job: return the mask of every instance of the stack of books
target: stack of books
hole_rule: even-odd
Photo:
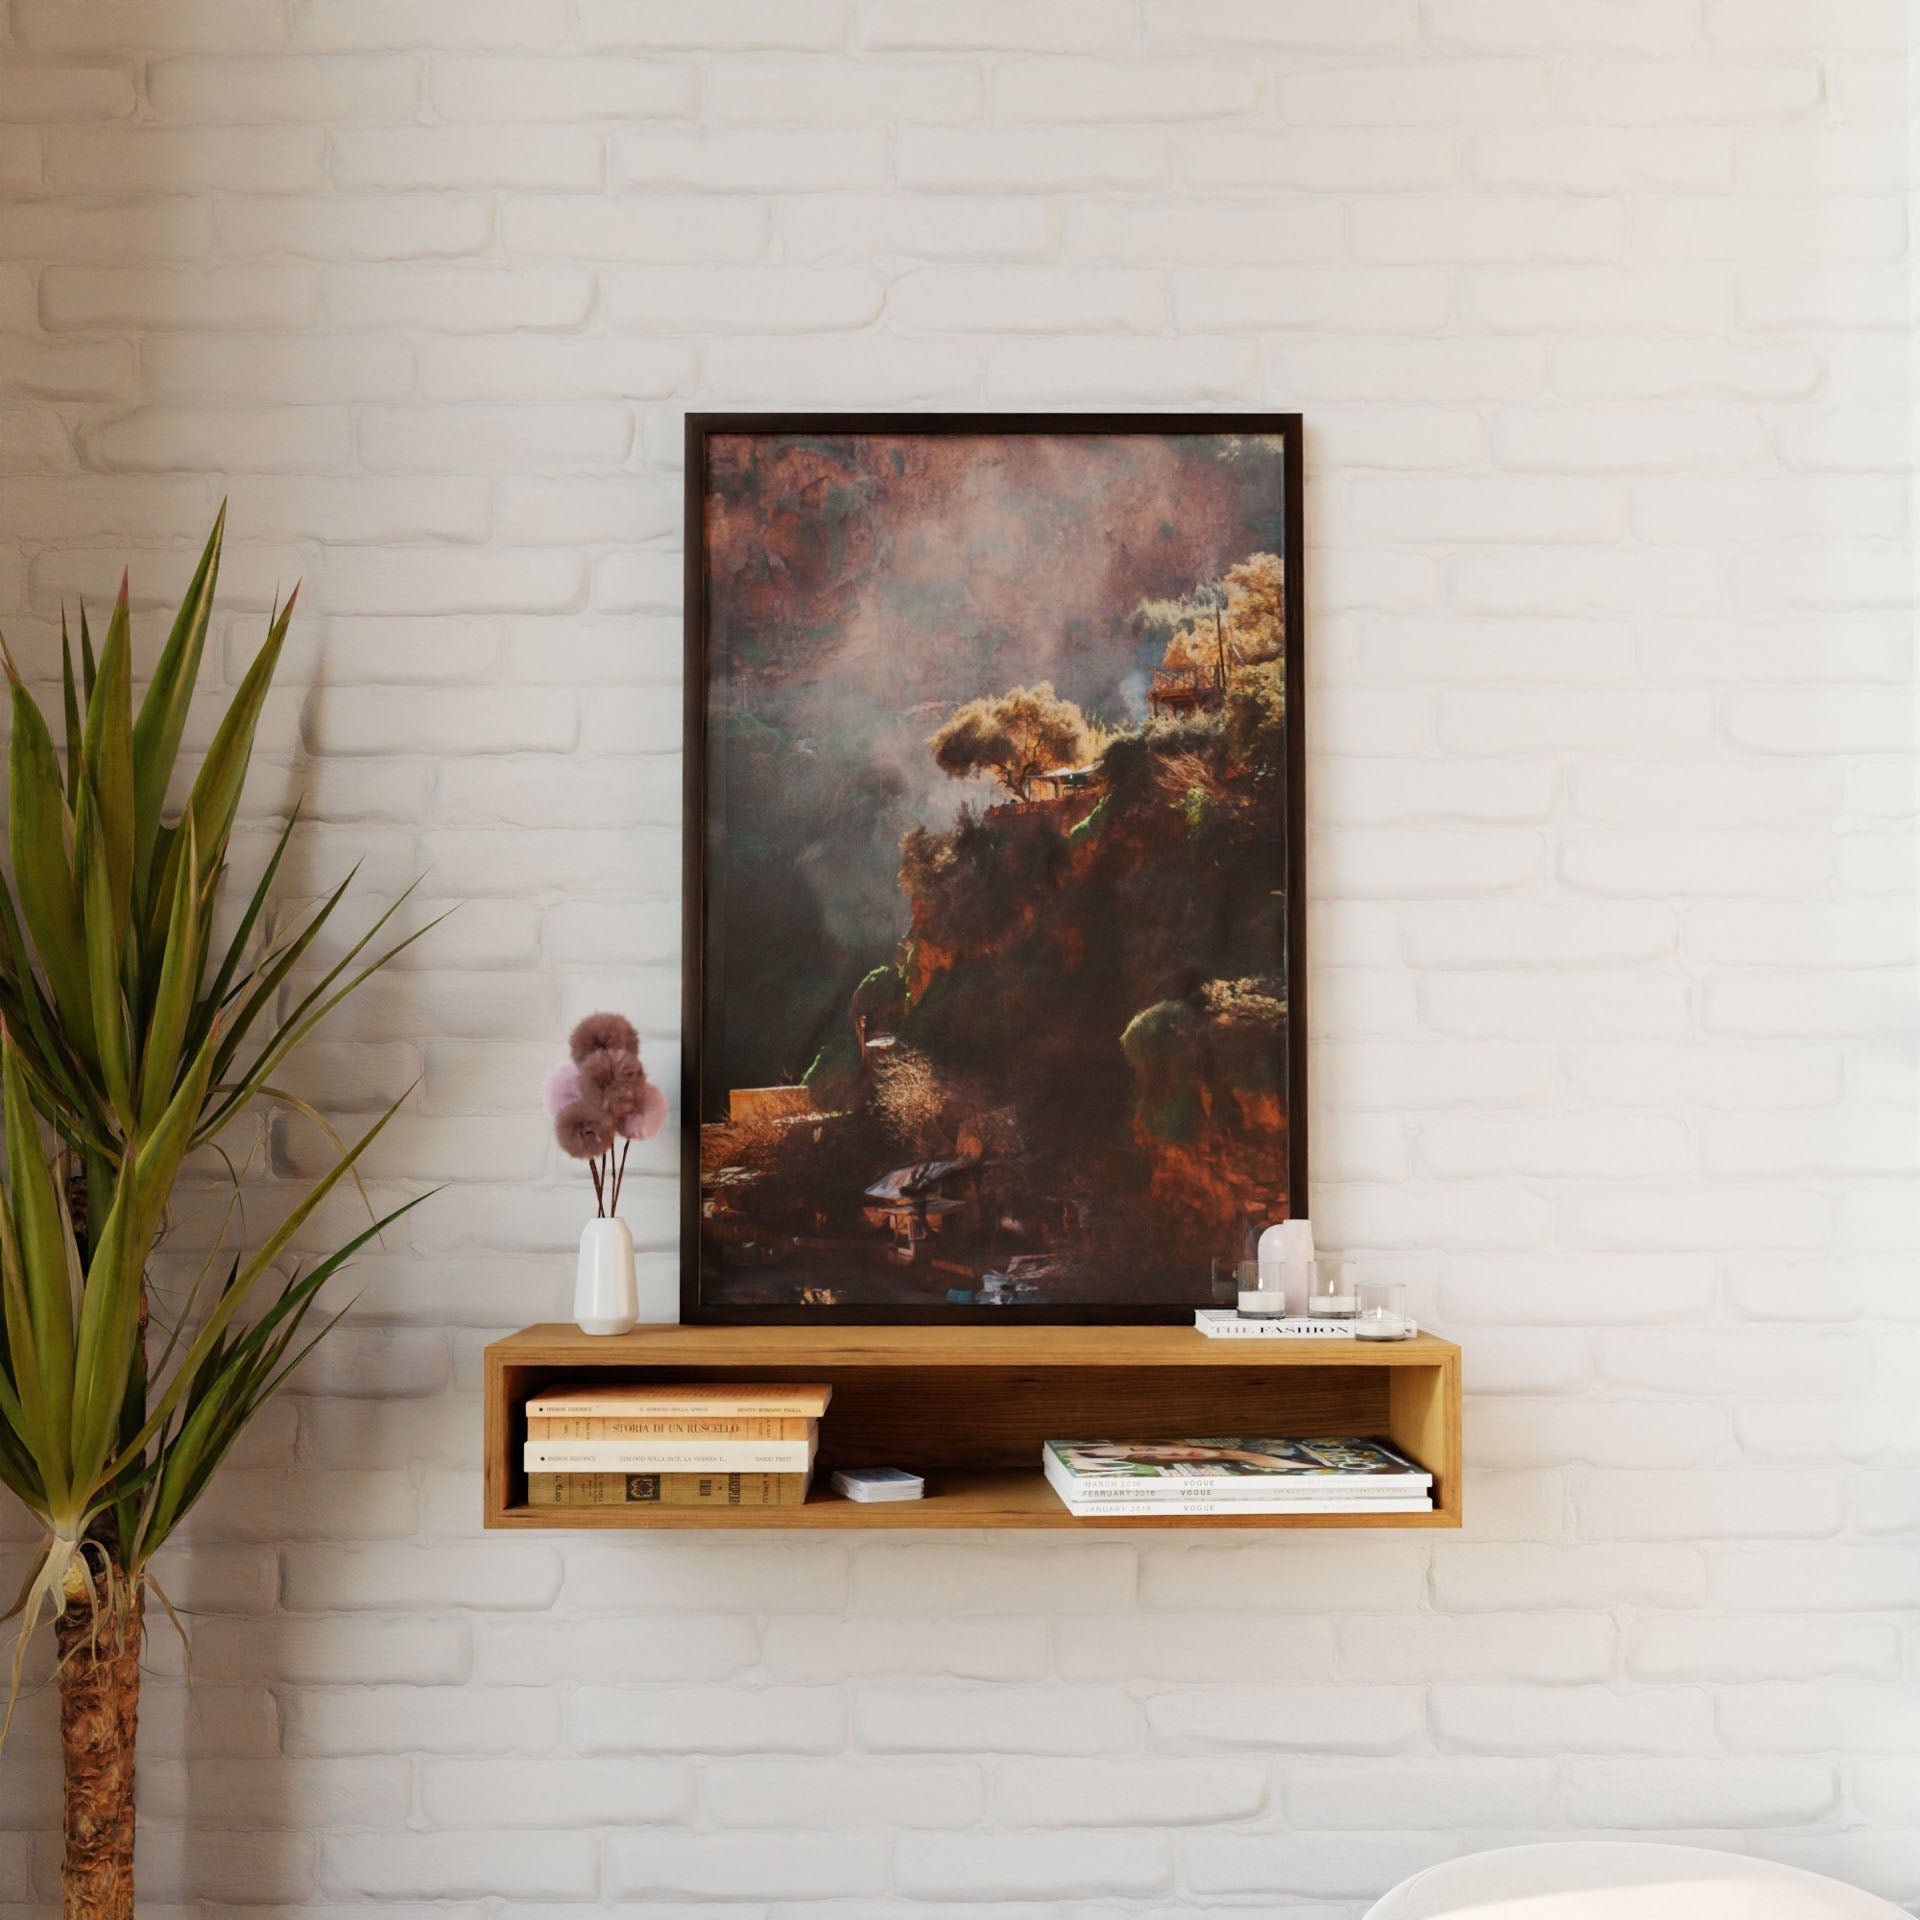
[[[1372,1437],[1322,1439],[1198,1439],[1158,1442],[1048,1441],[1041,1458],[1048,1482],[1074,1515],[1089,1518],[1159,1514],[1216,1515],[1425,1512],[1432,1510],[1432,1476],[1389,1443]]]
[[[654,1385],[599,1382],[548,1386],[526,1402],[525,1466],[531,1504],[566,1506],[649,1504],[672,1506],[772,1506],[800,1504],[806,1500],[818,1444],[818,1424],[832,1394],[829,1385],[775,1383]]]

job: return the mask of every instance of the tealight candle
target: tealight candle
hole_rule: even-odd
[[[1342,1262],[1321,1257],[1314,1264],[1308,1310],[1313,1318],[1352,1319],[1357,1311],[1357,1299],[1346,1277]]]
[[[1358,1290],[1358,1309],[1354,1329],[1355,1338],[1379,1341],[1397,1341],[1409,1337],[1411,1329],[1404,1313],[1405,1287],[1399,1282],[1362,1282]]]

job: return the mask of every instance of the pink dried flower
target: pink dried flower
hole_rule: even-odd
[[[635,1110],[639,1105],[647,1084],[646,1075],[636,1054],[602,1049],[587,1055],[578,1065],[580,1096],[598,1106],[615,1119]]]
[[[591,1160],[606,1152],[614,1136],[613,1123],[606,1113],[582,1100],[575,1100],[564,1107],[555,1119],[555,1133],[559,1144],[568,1155],[577,1159]]]
[[[586,1016],[575,1026],[570,1037],[570,1054],[575,1063],[581,1063],[592,1053],[604,1050],[638,1055],[639,1038],[631,1022],[617,1013],[598,1012]]]
[[[616,1124],[616,1130],[621,1138],[630,1141],[643,1141],[652,1137],[660,1131],[668,1115],[668,1101],[659,1085],[648,1081],[639,1107],[620,1117]]]
[[[543,1103],[550,1118],[557,1119],[562,1109],[580,1097],[581,1089],[578,1069],[573,1062],[568,1061],[553,1069],[546,1078],[543,1091]]]

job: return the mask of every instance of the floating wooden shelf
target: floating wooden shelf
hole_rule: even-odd
[[[1191,1328],[1158,1326],[644,1327],[619,1337],[589,1337],[570,1325],[542,1325],[489,1345],[485,1358],[485,1524],[490,1528],[762,1529],[1458,1527],[1461,1523],[1460,1348],[1428,1334],[1398,1344],[1211,1340]],[[589,1377],[654,1382],[825,1380],[833,1385],[812,1496],[804,1505],[782,1508],[549,1507],[529,1505],[521,1460],[528,1395],[551,1382]],[[1435,1476],[1432,1513],[1074,1518],[1051,1491],[1038,1467],[1042,1441],[1054,1438],[1166,1439],[1225,1434],[1244,1436],[1385,1435]],[[835,1466],[902,1465],[927,1475],[927,1496],[919,1502],[859,1504],[832,1494],[828,1481]]]

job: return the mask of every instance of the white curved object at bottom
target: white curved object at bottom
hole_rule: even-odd
[[[634,1245],[627,1224],[615,1216],[590,1220],[582,1230],[574,1300],[574,1318],[581,1331],[591,1335],[617,1335],[631,1330],[638,1320]]]
[[[1407,1879],[1371,1908],[1365,1920],[1906,1920],[1900,1909],[1871,1894],[1801,1869],[1742,1855],[1675,1845],[1631,1842],[1557,1842],[1498,1850],[1436,1865]]]

